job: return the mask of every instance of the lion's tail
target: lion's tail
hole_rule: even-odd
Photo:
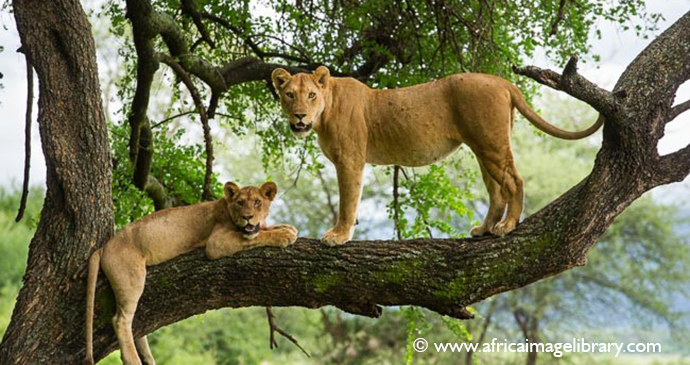
[[[89,260],[88,267],[87,287],[86,310],[86,351],[85,364],[92,365],[94,364],[93,353],[93,321],[96,284],[100,267],[100,262],[102,253],[102,249],[97,249],[91,256]]]
[[[591,135],[597,131],[604,124],[604,117],[600,114],[596,122],[588,128],[584,130],[575,132],[563,130],[547,122],[540,116],[528,105],[519,89],[515,86],[511,84],[510,90],[512,103],[527,120],[540,130],[552,136],[563,139],[570,140],[582,139]]]

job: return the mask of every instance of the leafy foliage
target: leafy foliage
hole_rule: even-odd
[[[401,232],[401,238],[431,237],[432,229],[451,237],[465,237],[464,233],[453,227],[451,223],[455,217],[471,220],[474,213],[466,206],[466,202],[472,199],[473,195],[469,190],[460,188],[457,183],[450,178],[445,170],[448,165],[457,170],[461,170],[462,161],[458,159],[429,166],[426,172],[407,177],[407,174],[403,172],[404,177],[400,182],[399,199],[388,204],[389,217],[394,220],[397,216],[396,228]],[[462,171],[460,174],[470,185],[474,179],[474,173]],[[414,215],[412,223],[408,216]]]
[[[185,204],[193,204],[199,202],[201,187],[203,183],[205,167],[204,162],[204,151],[200,145],[196,144],[186,145],[181,142],[185,133],[185,129],[179,129],[168,136],[163,132],[155,131],[154,136],[158,150],[154,157],[152,171],[162,185],[174,193],[175,197]],[[132,166],[127,156],[128,150],[127,127],[122,125],[110,124],[111,149],[115,163],[113,173],[113,201],[117,226],[121,227],[154,211],[153,203],[144,192],[135,187],[131,181],[132,171]],[[222,196],[222,188],[215,174],[213,179],[214,193],[218,196]]]

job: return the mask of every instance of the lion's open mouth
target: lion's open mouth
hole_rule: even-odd
[[[249,224],[245,225],[245,226],[240,228],[241,231],[245,234],[255,234],[259,232],[260,228],[260,224],[255,225]]]
[[[295,124],[292,124],[291,122],[290,127],[293,132],[307,132],[311,130],[312,129],[312,125],[310,124],[304,124],[303,122],[299,122]]]

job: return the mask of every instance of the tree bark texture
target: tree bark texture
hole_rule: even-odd
[[[84,267],[91,248],[112,236],[113,220],[111,189],[111,165],[106,125],[102,111],[94,42],[89,21],[77,0],[15,0],[12,5],[22,43],[22,49],[37,72],[39,80],[38,121],[47,170],[47,192],[36,234],[30,244],[28,265],[10,324],[0,346],[0,364],[74,364],[75,354],[83,350],[84,296],[85,284],[83,280],[73,280],[72,276]]]
[[[400,241],[357,241],[338,247],[325,247],[316,240],[303,238],[287,249],[260,248],[215,261],[208,260],[200,249],[149,269],[146,287],[133,324],[136,337],[177,321],[215,308],[254,306],[304,306],[312,309],[331,304],[354,314],[378,316],[383,305],[416,305],[459,318],[470,317],[465,307],[489,297],[586,264],[586,253],[617,216],[641,194],[659,185],[683,180],[690,172],[690,146],[666,156],[659,156],[656,147],[666,124],[679,113],[671,106],[677,87],[690,77],[690,12],[660,36],[632,62],[611,93],[599,88],[577,74],[575,58],[561,74],[528,66],[515,71],[588,102],[605,117],[603,142],[590,175],[542,210],[527,218],[509,236],[474,239],[436,239]],[[84,307],[85,281],[82,275],[72,281],[72,275],[84,269],[89,250],[110,236],[112,224],[109,157],[105,123],[101,111],[94,47],[86,17],[75,0],[62,0],[51,2],[16,0],[14,6],[20,35],[40,79],[39,122],[48,168],[48,192],[42,218],[30,250],[29,266],[13,317],[0,349],[0,364],[77,363],[84,357]],[[97,289],[94,343],[95,358],[100,359],[117,347],[110,321],[115,306],[112,293],[102,276]],[[172,33],[165,33],[166,43],[176,44]],[[245,75],[247,79],[256,79],[256,75]]]

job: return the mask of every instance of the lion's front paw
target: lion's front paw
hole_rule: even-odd
[[[489,230],[483,225],[479,225],[481,226],[476,226],[471,229],[470,232],[471,236],[474,237],[479,237],[483,236],[488,233],[489,233]]]
[[[498,223],[493,227],[491,234],[492,233],[500,237],[502,237],[514,230],[517,224],[513,221],[503,221]]]
[[[325,245],[332,246],[341,245],[349,241],[352,237],[352,229],[343,229],[338,227],[334,227],[325,232],[322,238],[322,243],[327,244]]]
[[[292,231],[296,236],[298,234],[298,230],[294,227],[290,225],[286,224],[279,224],[281,225],[276,225],[272,226],[272,229],[284,229]]]
[[[274,233],[276,236],[276,246],[284,248],[294,243],[297,239],[297,230],[291,227],[293,229],[283,228],[277,229]]]

